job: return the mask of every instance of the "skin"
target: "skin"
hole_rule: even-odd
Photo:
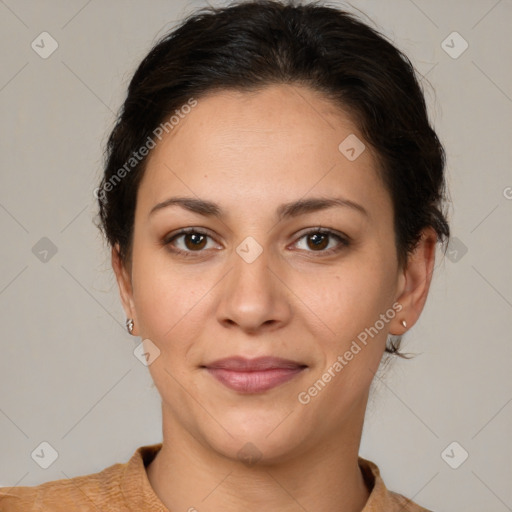
[[[161,353],[148,367],[162,399],[163,448],[147,469],[149,481],[161,501],[171,510],[226,511],[362,511],[369,494],[356,461],[370,385],[381,360],[388,334],[404,334],[403,319],[412,327],[425,305],[434,265],[436,234],[428,227],[405,268],[399,268],[395,245],[392,201],[376,171],[378,165],[369,147],[354,161],[349,161],[337,148],[350,133],[364,140],[348,115],[318,93],[301,86],[273,85],[256,92],[216,92],[198,100],[198,105],[152,150],[138,191],[131,260],[123,265],[114,246],[111,257],[126,315],[134,320],[134,335],[151,340]],[[251,358],[270,354],[307,364],[307,368],[291,380],[263,393],[244,394],[231,390],[212,377],[201,365],[236,354]],[[403,307],[306,406],[298,401],[298,393],[308,390],[349,347],[356,337],[396,303]],[[331,207],[280,220],[275,215],[280,204],[313,197],[342,197],[363,206],[367,214],[346,206]],[[224,212],[221,218],[194,213],[174,204],[150,214],[155,205],[178,195],[217,202]],[[304,232],[321,226],[350,238],[348,247],[330,236],[319,249]],[[170,235],[188,226],[209,232],[198,253],[189,235],[166,245]],[[250,264],[235,251],[246,237],[254,237],[263,252]],[[249,442],[256,447],[258,462],[248,465],[236,455]],[[192,253],[189,258],[172,252],[172,246]],[[341,249],[329,255],[324,252],[336,247]]]

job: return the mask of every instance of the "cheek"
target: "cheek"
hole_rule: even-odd
[[[311,403],[307,412],[312,414],[320,409],[327,423],[338,424],[343,417],[365,397],[383,355],[390,321],[396,313],[392,309],[392,280],[388,277],[393,274],[380,265],[347,265],[331,276],[317,277],[315,287],[303,287],[303,294],[310,309],[319,315],[322,321],[316,333],[315,340],[318,351],[321,355],[315,368],[298,398]],[[387,322],[380,319],[388,312]]]
[[[349,258],[333,272],[328,273],[319,271],[310,275],[300,274],[296,276],[297,294],[319,318],[325,325],[326,331],[330,333],[329,339],[337,339],[339,345],[335,348],[340,348],[358,335],[361,331],[373,325],[386,310],[390,307],[393,296],[393,272],[378,262],[359,254],[356,258]]]
[[[194,320],[200,310],[201,298],[205,296],[211,288],[208,278],[208,272],[204,272],[204,278],[198,279],[197,271],[192,275],[190,266],[173,264],[164,249],[151,250],[143,248],[137,251],[134,247],[134,263],[132,276],[133,284],[133,293],[137,317],[142,336],[152,339],[156,343],[164,344],[175,337],[186,326],[190,336],[194,334],[189,329],[194,329],[197,324]]]
[[[158,347],[159,355],[148,368],[154,382],[163,400],[185,410],[190,406],[187,396],[180,383],[187,381],[187,392],[193,392],[195,385],[191,375],[195,368],[194,363],[198,361],[194,353],[195,347],[204,336],[205,325],[204,318],[208,300],[208,291],[212,288],[207,279],[194,279],[185,271],[181,272],[182,266],[171,266],[168,261],[154,255],[149,259],[140,256],[133,268],[133,282],[134,298],[140,335],[144,339],[149,339]]]

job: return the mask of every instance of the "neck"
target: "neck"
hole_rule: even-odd
[[[350,512],[361,512],[370,494],[358,465],[358,454],[364,410],[360,423],[314,444],[291,457],[271,462],[260,461],[251,465],[218,453],[205,443],[198,440],[164,413],[162,448],[147,469],[148,478],[153,489],[164,505],[171,511],[192,511],[223,510],[227,512],[237,512],[242,509],[251,512],[263,510],[284,512],[302,510]]]

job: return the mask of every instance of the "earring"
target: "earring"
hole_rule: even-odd
[[[134,326],[134,322],[132,318],[126,320],[126,327],[128,331],[129,334],[132,334],[133,332]]]
[[[407,326],[407,324],[405,320],[402,320],[401,323],[404,328],[408,327]]]

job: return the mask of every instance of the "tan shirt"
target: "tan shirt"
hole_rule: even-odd
[[[159,512],[169,512],[154,492],[147,477],[146,468],[153,459],[163,444],[159,443],[138,448],[128,462],[115,464],[106,468],[99,473],[52,481],[35,486],[4,487],[0,489],[0,512],[140,512],[144,511]],[[372,462],[359,457],[359,464],[371,493],[362,512],[430,512],[399,494],[387,490],[380,475],[378,467]]]

